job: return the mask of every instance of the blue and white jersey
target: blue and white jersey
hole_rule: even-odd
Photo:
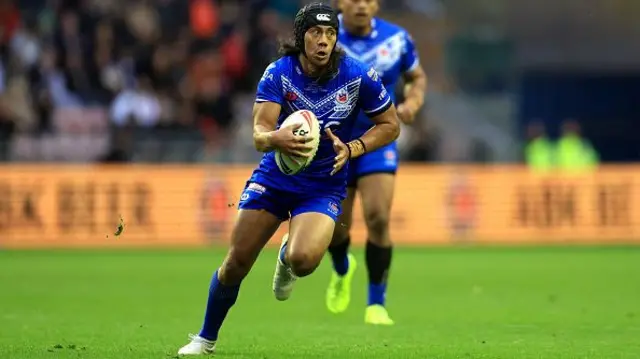
[[[367,36],[359,36],[348,33],[344,27],[342,17],[339,15],[340,25],[338,40],[339,46],[350,56],[374,68],[382,79],[383,84],[390,92],[393,101],[395,104],[395,88],[398,81],[405,72],[411,71],[419,66],[419,58],[412,39],[405,29],[379,18],[372,19],[372,30]],[[360,114],[351,138],[358,138],[374,125],[366,115]]]
[[[295,111],[305,109],[314,113],[320,122],[321,137],[317,154],[309,167],[295,175],[284,175],[278,168],[275,162],[275,152],[265,154],[250,180],[273,188],[296,193],[306,194],[313,193],[346,196],[346,167],[331,177],[336,155],[331,142],[324,133],[325,129],[330,127],[333,133],[345,143],[352,139],[351,135],[356,119],[361,112],[369,116],[375,116],[387,110],[393,103],[380,78],[373,68],[347,56],[343,56],[337,76],[322,84],[304,74],[298,58],[294,56],[285,56],[268,66],[259,83],[256,96],[256,102],[273,102],[281,105],[281,113],[278,120],[278,128],[287,117]]]

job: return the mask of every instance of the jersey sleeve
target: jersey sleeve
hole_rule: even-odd
[[[266,102],[273,102],[282,105],[283,101],[282,88],[280,74],[276,63],[271,63],[266,69],[258,84],[257,89],[255,102],[259,103]]]
[[[391,99],[376,70],[372,66],[369,69],[363,68],[362,79],[360,86],[359,100],[362,111],[369,117],[374,117],[386,111],[392,104]]]
[[[403,73],[411,71],[415,69],[420,63],[418,54],[417,53],[414,42],[412,38],[409,34],[405,32],[404,36],[405,40],[405,44],[403,48],[402,56],[401,61],[401,69]]]

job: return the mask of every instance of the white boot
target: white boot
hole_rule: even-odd
[[[208,340],[197,335],[188,335],[191,340],[188,344],[184,346],[178,351],[178,355],[208,355],[213,354],[215,350],[216,342]]]
[[[285,234],[282,239],[280,250],[278,253],[276,266],[273,281],[273,291],[277,300],[282,301],[287,300],[290,296],[297,277],[293,273],[288,265],[284,264],[280,259],[280,254],[283,248],[288,242],[289,235]]]

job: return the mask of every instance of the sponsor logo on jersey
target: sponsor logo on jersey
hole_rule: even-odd
[[[387,91],[386,88],[383,88],[383,89],[379,95],[379,97],[378,95],[379,100],[383,100],[387,95]]]
[[[265,192],[266,190],[267,189],[263,186],[259,184],[251,182],[247,187],[247,191],[259,193],[261,194]]]
[[[271,63],[265,70],[261,78],[261,81],[269,80],[273,81],[273,75],[271,72],[271,70],[275,68],[277,66],[275,64]]]
[[[372,66],[367,73],[368,76],[374,81],[378,81],[379,77],[378,78],[378,73],[376,71]]]

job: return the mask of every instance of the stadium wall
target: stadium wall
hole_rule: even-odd
[[[252,168],[246,166],[228,167],[194,166],[106,166],[0,165],[0,248],[146,247],[203,246],[226,242],[236,214],[236,204]],[[596,173],[568,173],[536,174],[517,166],[495,166],[487,167],[404,165],[399,173],[392,217],[392,237],[400,245],[448,245],[456,243],[501,244],[601,244],[640,243],[640,166],[604,166]],[[353,233],[353,240],[361,244],[365,237],[363,216],[357,207]],[[120,237],[113,236],[121,215],[126,229]]]

